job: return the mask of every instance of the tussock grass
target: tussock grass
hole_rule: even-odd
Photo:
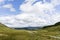
[[[2,24],[0,24],[0,40],[60,40],[60,39],[52,37],[50,36],[53,36],[60,37],[60,25],[49,27],[44,28],[32,31],[28,30],[17,30],[9,28],[6,26]]]

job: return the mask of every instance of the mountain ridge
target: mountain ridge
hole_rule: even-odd
[[[30,27],[18,28],[13,28],[15,29],[19,29],[17,30],[21,29],[32,30],[37,30],[42,28],[42,29],[50,27],[52,27],[60,25],[60,22],[55,23],[54,25],[50,25],[42,27]]]

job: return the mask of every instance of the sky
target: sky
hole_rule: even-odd
[[[58,22],[60,22],[60,0],[0,0],[0,23],[2,23],[9,27],[13,28],[17,28],[30,27],[43,27],[49,25],[53,25]]]

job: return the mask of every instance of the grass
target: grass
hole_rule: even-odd
[[[0,24],[0,40],[60,40],[59,38],[54,38],[57,37],[60,37],[60,24],[51,26],[45,27],[44,28],[32,31],[33,30],[17,30],[9,28],[6,26],[2,24]],[[52,37],[50,36],[54,36],[56,37]]]

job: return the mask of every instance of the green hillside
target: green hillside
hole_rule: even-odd
[[[0,23],[0,40],[60,40],[60,23],[56,23],[55,25],[45,27],[41,29],[35,30],[30,31],[32,30],[18,30],[9,28],[6,26]]]

